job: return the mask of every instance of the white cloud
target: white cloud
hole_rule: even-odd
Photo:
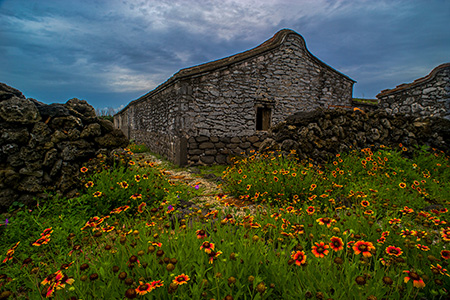
[[[154,74],[150,75],[140,74],[130,69],[124,67],[116,66],[112,66],[105,71],[99,74],[100,83],[106,86],[109,91],[116,92],[130,92],[149,91],[156,87],[158,81],[155,82],[154,78],[157,78],[159,74]]]

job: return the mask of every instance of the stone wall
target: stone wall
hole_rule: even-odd
[[[308,111],[320,107],[325,108],[331,105],[351,106],[353,80],[335,70],[315,57],[307,50],[304,39],[298,34],[290,30],[282,30],[269,40],[255,48],[220,60],[182,70],[154,90],[129,104],[115,116],[115,125],[137,142],[144,143],[153,151],[163,155],[178,164],[198,164],[221,163],[226,160],[223,156],[238,154],[243,150],[257,148],[270,125],[283,121],[287,116],[299,111]]]
[[[21,92],[0,82],[0,212],[7,209],[14,201],[26,204],[31,204],[34,198],[45,197],[45,192],[58,192],[69,197],[77,193],[78,183],[77,179],[82,165],[99,154],[108,155],[112,149],[126,146],[128,141],[121,131],[114,128],[111,122],[97,118],[93,107],[83,100],[72,99],[63,104],[55,104],[47,105],[33,99],[26,99]]]
[[[354,149],[361,149],[369,147],[377,148],[382,145],[397,148],[401,145],[409,149],[415,145],[426,145],[450,153],[450,120],[437,117],[424,117],[420,118],[399,114],[394,116],[382,110],[371,111],[366,113],[360,110],[351,111],[340,109],[334,110],[318,110],[311,112],[303,112],[294,114],[270,130],[268,138],[261,143],[259,151],[280,150],[288,152],[295,149],[300,159],[312,159],[319,162],[328,160],[337,154]]]
[[[376,96],[380,101],[380,107],[390,114],[394,114],[401,113],[406,115],[419,116],[439,116],[450,120],[450,63],[446,63],[434,68],[427,76],[420,78],[409,84],[402,84],[391,90],[384,90]]]

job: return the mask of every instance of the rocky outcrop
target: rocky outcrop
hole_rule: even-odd
[[[52,104],[48,105],[33,99],[26,99],[21,92],[0,82],[0,211],[4,211],[15,201],[26,204],[32,203],[35,197],[44,197],[45,192],[55,191],[68,196],[73,196],[76,192],[78,181],[79,172],[82,165],[99,154],[109,154],[113,149],[126,146],[128,141],[121,131],[113,128],[112,122],[97,118],[93,107],[83,100],[72,99],[63,104]]]
[[[301,159],[312,159],[319,162],[325,161],[340,153],[355,149],[361,149],[369,147],[377,148],[383,145],[397,147],[401,144],[408,149],[415,145],[427,145],[450,154],[450,121],[444,118],[428,117],[416,117],[401,115],[391,115],[382,110],[367,112],[358,109],[352,111],[340,109],[334,110],[317,110],[310,112],[299,112],[287,118],[285,122],[282,122],[270,129],[268,138],[261,143],[259,151],[276,150],[288,151],[295,150]]]

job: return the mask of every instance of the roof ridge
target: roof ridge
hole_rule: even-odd
[[[282,44],[286,37],[290,34],[294,34],[300,38],[307,54],[318,63],[338,73],[352,81],[357,82],[346,75],[336,70],[316,57],[307,49],[305,39],[298,33],[290,29],[285,28],[278,31],[269,39],[257,46],[248,50],[226,57],[215,60],[190,67],[181,69],[164,82],[152,90],[137,99],[132,101],[125,107],[116,114],[118,114],[127,109],[132,104],[142,101],[149,96],[155,94],[171,85],[173,83],[183,78],[194,76],[203,73],[212,71],[247,59],[258,55],[276,48],[277,47]]]
[[[402,90],[418,85],[428,82],[433,79],[436,75],[440,71],[443,69],[450,68],[450,63],[444,63],[440,65],[439,65],[431,70],[431,72],[427,75],[414,80],[413,82],[409,83],[403,83],[396,86],[395,88],[382,90],[379,94],[376,95],[377,98],[388,95],[389,94],[396,93]]]

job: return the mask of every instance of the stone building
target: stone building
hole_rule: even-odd
[[[218,60],[181,70],[155,89],[130,103],[114,116],[114,124],[130,138],[139,143],[144,143],[154,152],[161,154],[179,165],[226,163],[230,156],[258,148],[267,135],[267,129],[272,125],[284,120],[287,116],[299,111],[307,111],[322,107],[351,106],[352,91],[355,81],[324,63],[309,52],[301,35],[291,30],[285,29],[278,32],[271,38],[255,48]]]
[[[442,117],[450,120],[450,63],[445,63],[434,68],[427,76],[417,79],[413,82],[408,84],[402,84],[393,89],[384,90],[376,96],[379,100],[379,107],[383,109],[390,114],[395,114],[400,113],[413,116],[431,116]]]

